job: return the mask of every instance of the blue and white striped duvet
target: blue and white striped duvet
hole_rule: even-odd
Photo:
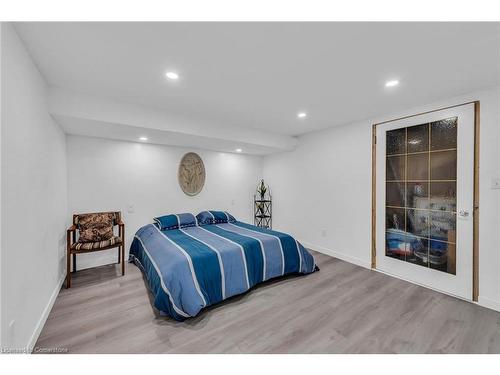
[[[195,316],[205,307],[217,303],[232,296],[243,293],[257,284],[272,278],[294,273],[308,274],[315,271],[316,267],[312,255],[290,235],[257,227],[237,221],[233,223],[214,224],[162,231],[153,224],[147,225],[138,230],[132,243],[130,253],[130,260],[135,262],[145,273],[149,286],[154,296],[154,307],[177,320]]]

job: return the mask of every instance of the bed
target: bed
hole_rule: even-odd
[[[155,219],[155,223],[146,225],[138,230],[131,245],[129,261],[134,262],[143,272],[154,298],[154,305],[162,315],[167,315],[179,321],[198,315],[202,309],[236,295],[244,293],[259,283],[278,277],[291,274],[308,274],[318,270],[313,257],[301,244],[288,234],[258,227],[239,221],[225,211],[204,211],[198,215],[186,214],[168,215]]]

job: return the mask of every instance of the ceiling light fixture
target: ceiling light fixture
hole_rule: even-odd
[[[175,80],[179,79],[179,75],[177,73],[169,71],[169,72],[166,73],[166,77],[171,80]]]
[[[147,137],[143,136],[139,137],[139,140],[142,141],[146,141],[149,139]]]
[[[307,113],[305,112],[299,112],[297,115],[298,118],[305,118],[307,117]]]
[[[399,84],[399,80],[390,80],[385,83],[385,87],[393,87],[398,85]]]
[[[237,148],[235,151],[238,153],[241,153],[243,150],[241,148]]]

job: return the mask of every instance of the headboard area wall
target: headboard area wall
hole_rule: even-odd
[[[146,224],[152,222],[153,217],[169,213],[191,212],[196,213],[206,209],[227,210],[239,219],[251,223],[253,222],[253,196],[255,185],[262,178],[262,157],[191,149],[143,143],[136,143],[78,136],[67,135],[68,180],[68,217],[75,212],[122,211],[123,219],[126,224],[126,253],[137,229]],[[179,186],[178,177],[178,168],[183,155],[193,150],[202,158],[206,173],[203,189],[195,196],[186,195]],[[79,269],[107,263],[117,257],[115,251],[81,255],[78,264]]]

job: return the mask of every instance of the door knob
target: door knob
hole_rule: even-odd
[[[469,217],[469,211],[467,210],[460,210],[458,213],[460,217],[465,218]]]

